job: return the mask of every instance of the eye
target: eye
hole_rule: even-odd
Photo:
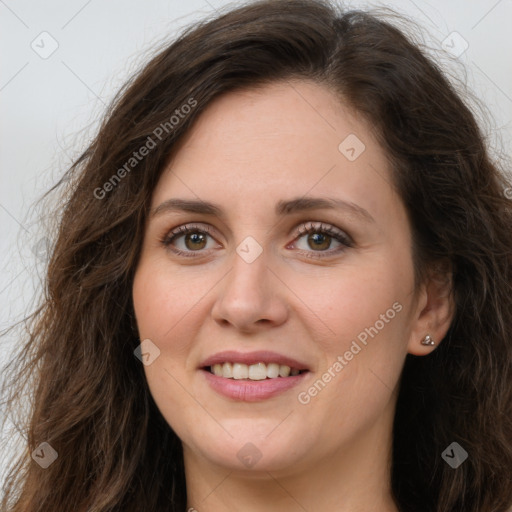
[[[311,222],[301,226],[297,231],[298,235],[293,242],[307,236],[307,243],[312,250],[299,248],[300,252],[307,253],[311,257],[325,257],[320,254],[311,255],[313,253],[326,253],[330,255],[341,252],[346,249],[353,246],[353,241],[348,235],[334,226]],[[190,224],[180,226],[169,233],[160,241],[163,245],[179,256],[194,257],[204,249],[212,249],[207,247],[208,241],[208,237],[213,238],[210,234],[210,226],[201,226]],[[340,245],[337,249],[329,250],[333,240],[334,240]],[[177,246],[179,241],[182,242],[181,248]]]
[[[303,225],[298,229],[299,236],[295,239],[298,240],[307,236],[306,243],[309,247],[299,250],[309,252],[309,248],[312,248],[314,253],[325,253],[329,255],[341,252],[354,245],[351,238],[342,231],[333,226],[320,223],[315,224],[311,222]],[[329,250],[333,240],[334,240],[340,245],[337,249]],[[318,255],[314,255],[311,257],[324,257],[324,254],[319,254]]]
[[[193,257],[195,252],[200,251],[206,247],[208,237],[211,237],[209,226],[201,227],[194,225],[183,225],[172,231],[161,240],[162,244],[167,247],[180,256]],[[175,242],[180,239],[183,239],[184,248],[181,249],[174,246]]]

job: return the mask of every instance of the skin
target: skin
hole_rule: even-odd
[[[185,212],[163,212],[149,217],[133,287],[133,298],[140,340],[149,339],[160,349],[160,355],[144,368],[150,390],[163,416],[183,442],[189,506],[200,512],[248,511],[398,511],[390,493],[391,434],[399,379],[407,353],[423,356],[436,349],[419,343],[428,332],[437,342],[445,336],[453,315],[453,299],[445,283],[432,279],[414,288],[410,225],[402,202],[391,185],[391,176],[386,156],[365,121],[343,104],[324,86],[305,81],[278,82],[259,89],[230,93],[214,100],[202,114],[162,174],[152,196],[152,211],[169,198],[199,199],[221,204],[225,217]],[[262,402],[240,402],[220,395],[209,387],[198,365],[215,352],[234,349],[239,351],[272,350],[308,363],[311,370],[301,385]],[[402,307],[360,350],[307,404],[298,400],[299,393],[306,391],[346,353],[361,332],[373,325],[397,302]],[[277,217],[273,209],[277,201],[306,196],[340,198],[366,209],[373,222],[341,209],[318,209]],[[212,230],[203,243],[180,236],[172,242],[174,247],[192,253],[192,257],[178,256],[161,242],[170,231],[189,222]],[[347,247],[328,234],[318,242],[297,232],[297,228],[309,222],[333,226],[350,236],[354,245]],[[356,134],[366,147],[352,162],[337,148],[349,134]],[[250,235],[263,251],[249,264],[235,250]],[[250,441],[262,457],[251,467],[246,467],[236,455]]]

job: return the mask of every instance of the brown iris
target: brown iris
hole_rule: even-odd
[[[206,243],[206,234],[202,233],[193,232],[185,235],[185,244],[187,248],[192,250],[195,249],[203,249]],[[198,244],[202,243],[204,245],[199,246],[195,246],[193,245],[191,248],[188,244],[189,240],[193,244]]]
[[[314,242],[314,248],[321,249],[326,249],[329,247],[330,243],[330,237],[320,233],[313,233],[308,236],[308,244],[312,239]],[[322,246],[318,245],[318,242],[322,243],[322,237],[323,239],[323,244],[326,246]]]

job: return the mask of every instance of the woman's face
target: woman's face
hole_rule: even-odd
[[[398,379],[407,353],[427,353],[418,342],[426,333],[420,323],[421,301],[415,302],[410,230],[403,204],[390,185],[391,177],[386,157],[363,120],[353,116],[326,88],[307,81],[273,84],[258,91],[232,92],[216,100],[205,110],[156,187],[133,288],[133,299],[139,332],[147,359],[144,367],[151,394],[165,419],[183,441],[186,460],[237,470],[294,472],[309,468],[342,452],[346,459],[384,453],[389,447]]]

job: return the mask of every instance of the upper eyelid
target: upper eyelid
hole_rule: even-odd
[[[351,239],[350,235],[344,230],[338,227],[333,224],[320,221],[309,221],[300,223],[297,227],[293,228],[299,231],[299,235],[303,234],[307,234],[308,231],[313,230],[324,231],[328,231],[339,235],[340,236],[345,237]]]
[[[313,230],[322,231],[329,230],[333,231],[332,236],[336,234],[348,244],[353,244],[353,237],[345,230],[338,227],[331,223],[319,220],[315,221],[310,220],[308,221],[300,222],[299,224],[294,226],[290,232],[295,234],[295,239],[306,235],[309,230]],[[178,226],[167,231],[163,238],[165,240],[174,239],[187,233],[187,231],[194,231],[192,230],[202,231],[209,235],[213,238],[214,237],[212,232],[216,232],[217,230],[214,226],[208,223],[194,222],[189,222]]]

